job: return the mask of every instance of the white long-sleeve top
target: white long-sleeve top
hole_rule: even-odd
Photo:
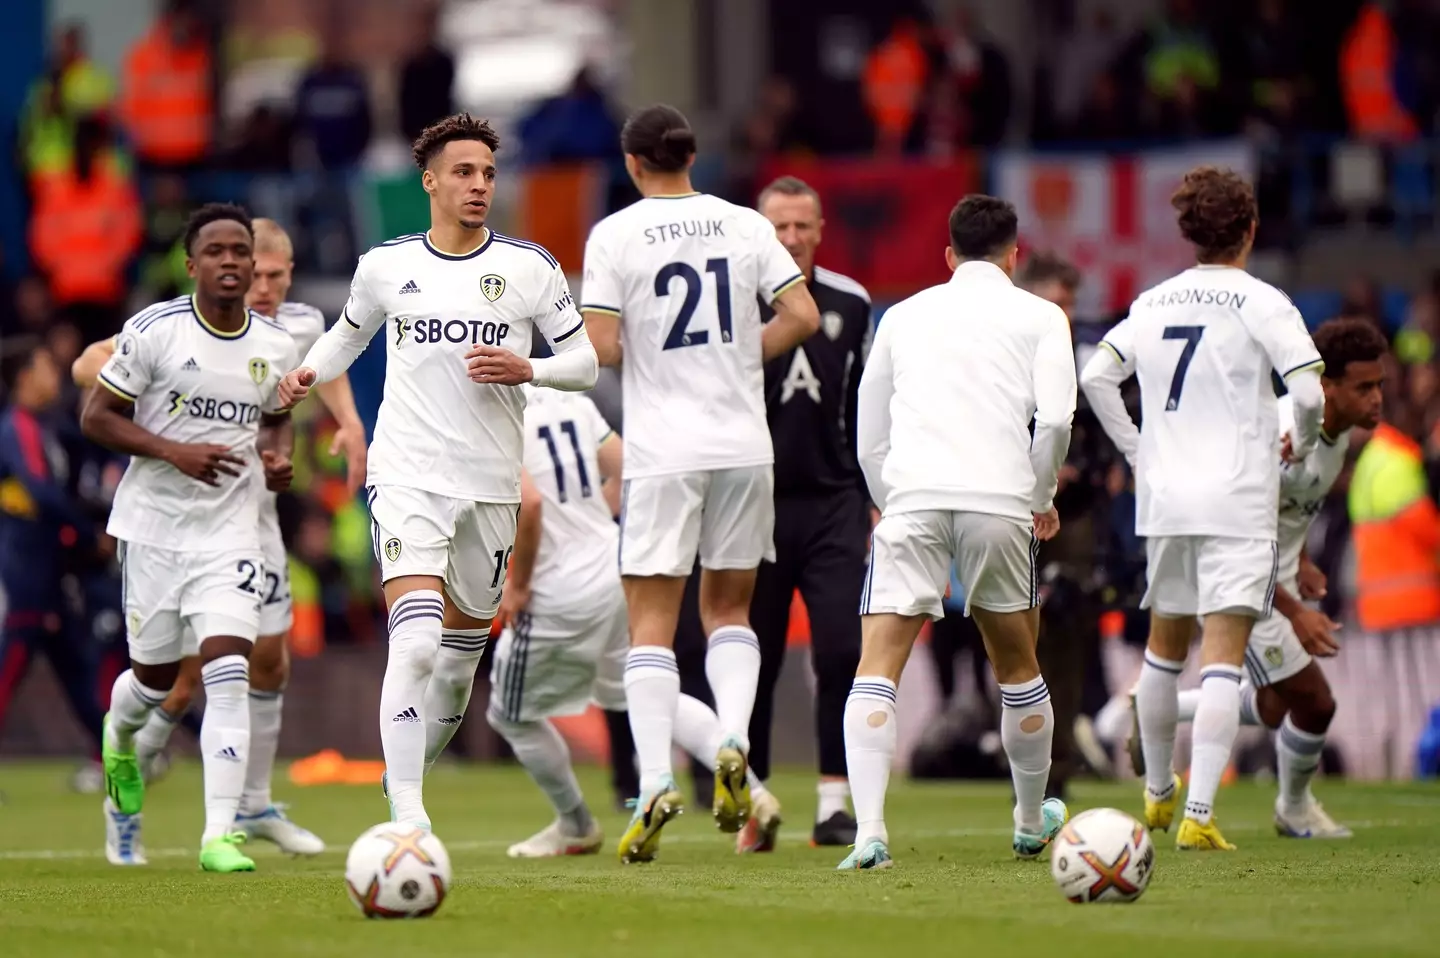
[[[1002,269],[985,261],[963,262],[948,283],[928,289],[888,309],[880,325],[859,387],[858,456],[873,500],[886,514],[931,510],[982,512],[1026,521],[1051,508],[1060,467],[1067,452],[1077,395],[1075,362],[1068,321],[1058,306],[1015,287]]]
[[[1280,489],[1279,418],[1270,372],[1278,371],[1287,382],[1294,406],[1293,449],[1300,460],[1316,449],[1323,412],[1322,362],[1298,312],[1281,291],[1237,268],[1199,265],[1140,295],[1127,318],[1111,330],[1082,373],[1081,382],[1100,423],[1136,471],[1138,533],[1142,536],[1205,535],[1263,539],[1276,537],[1276,504]],[[1121,399],[1121,384],[1133,374],[1140,380],[1143,428],[1137,428]]]

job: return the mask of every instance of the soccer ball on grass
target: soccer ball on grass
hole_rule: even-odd
[[[1063,894],[1073,903],[1136,901],[1145,891],[1153,871],[1155,852],[1147,830],[1142,824],[1124,812],[1111,808],[1086,810],[1068,822],[1053,841],[1050,848],[1052,877]]]
[[[383,823],[368,830],[355,841],[347,856],[345,877],[349,897],[367,918],[426,918],[437,910],[446,896],[451,880],[451,864],[446,849],[433,833],[415,826],[401,823]]]

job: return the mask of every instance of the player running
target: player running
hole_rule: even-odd
[[[1271,373],[1280,370],[1294,400],[1291,460],[1302,461],[1315,451],[1325,402],[1319,377],[1323,364],[1297,310],[1282,292],[1244,272],[1259,217],[1251,186],[1233,172],[1203,166],[1189,172],[1173,198],[1182,235],[1196,247],[1198,265],[1140,295],[1127,318],[1110,331],[1082,374],[1082,384],[1100,423],[1136,471],[1138,534],[1146,538],[1148,589],[1141,606],[1151,610],[1151,632],[1135,700],[1146,765],[1145,818],[1150,829],[1169,829],[1178,806],[1180,778],[1172,771],[1178,681],[1199,616],[1203,619],[1201,689],[1195,716],[1189,792],[1176,846],[1191,850],[1233,850],[1213,820],[1213,804],[1238,729],[1241,679],[1252,626],[1271,612],[1279,568],[1276,503],[1280,492],[1279,425]],[[1139,378],[1144,428],[1138,430],[1125,408],[1120,385],[1133,373]]]
[[[1068,321],[1061,308],[1013,285],[1019,227],[1013,206],[993,197],[974,195],[963,198],[950,214],[949,283],[923,291],[889,309],[878,329],[859,391],[857,449],[872,500],[881,510],[861,599],[862,653],[844,715],[847,763],[857,822],[856,846],[838,869],[874,869],[892,866],[884,815],[885,796],[897,742],[897,685],[923,622],[941,618],[952,566],[965,590],[966,613],[974,616],[1002,691],[1001,740],[1009,761],[1015,792],[1013,851],[1018,858],[1038,858],[1069,816],[1063,801],[1044,797],[1050,766],[1054,713],[1035,655],[1039,624],[1036,542],[1053,537],[1060,526],[1053,502],[1076,408],[1075,363]]]
[[[1386,339],[1372,323],[1357,319],[1334,319],[1319,326],[1313,340],[1325,365],[1321,380],[1326,400],[1320,442],[1314,454],[1301,463],[1282,464],[1277,537],[1281,566],[1274,601],[1275,612],[1255,624],[1244,661],[1248,682],[1241,683],[1240,723],[1276,729],[1279,793],[1275,806],[1275,828],[1281,836],[1297,838],[1349,838],[1352,831],[1332,820],[1310,791],[1336,705],[1328,681],[1312,656],[1330,657],[1338,653],[1337,624],[1301,600],[1323,597],[1326,576],[1304,556],[1309,529],[1344,466],[1352,429],[1373,430],[1380,422]],[[1179,693],[1179,722],[1192,722],[1202,694],[1199,689]],[[1279,401],[1280,434],[1289,438],[1293,429],[1293,408],[1288,396]],[[1144,775],[1142,737],[1131,750],[1139,773]]]
[[[759,562],[774,558],[773,454],[763,396],[763,363],[791,349],[819,328],[819,314],[800,271],[762,214],[695,191],[688,176],[696,151],[695,136],[680,111],[661,105],[640,110],[626,121],[621,137],[627,171],[644,199],[596,224],[587,242],[582,310],[601,363],[622,366],[624,417],[627,439],[621,513],[620,567],[629,611],[631,641],[624,681],[640,769],[641,795],[618,852],[623,862],[650,861],[657,852],[661,828],[684,807],[671,770],[671,749],[680,684],[673,646],[685,582],[698,553],[702,570],[699,613],[708,639],[706,671],[726,740],[716,764],[714,811],[721,829],[735,833],[749,817],[752,795],[747,782],[748,730],[760,668],[760,648],[749,623],[749,608]],[[759,300],[774,306],[776,317],[762,328]]]
[[[118,488],[107,531],[120,542],[128,646],[132,666],[115,681],[102,744],[106,786],[107,857],[114,864],[144,864],[139,832],[144,789],[133,738],[175,682],[183,656],[198,653],[207,702],[201,731],[206,817],[199,863],[206,872],[253,871],[255,863],[240,850],[247,834],[235,827],[250,754],[249,657],[259,631],[266,570],[259,534],[259,497],[252,473],[262,467],[268,488],[279,491],[290,484],[292,429],[275,396],[279,376],[296,361],[294,341],[282,327],[244,306],[254,267],[252,221],[240,207],[211,203],[190,218],[184,238],[188,271],[196,281],[196,294],[152,306],[128,320],[86,403],[80,422],[87,438],[132,458]]]
[[[252,649],[250,683],[251,749],[237,826],[251,837],[272,841],[287,855],[316,855],[325,849],[322,839],[288,819],[283,808],[272,801],[271,786],[283,712],[283,691],[288,683],[290,664],[284,639],[294,623],[287,556],[279,525],[275,493],[262,489],[260,505],[261,538],[266,572],[259,638]],[[286,301],[293,279],[293,245],[284,230],[272,220],[257,217],[252,223],[255,239],[255,276],[245,300],[248,307],[280,323],[295,339],[298,355],[304,355],[325,330],[324,314],[312,306]],[[183,660],[179,677],[162,706],[154,711],[135,737],[137,757],[146,780],[153,783],[162,767],[159,760],[178,721],[189,708],[200,681],[200,659],[192,656]],[[329,452],[345,454],[352,495],[364,482],[366,456],[365,434],[345,375],[317,388],[317,394],[338,424]],[[71,369],[77,384],[92,386],[98,371],[114,352],[117,336],[91,345]]]
[[[582,713],[592,700],[604,710],[624,712],[626,705],[623,677],[630,637],[625,598],[615,560],[619,536],[614,520],[619,507],[623,444],[588,397],[546,389],[530,389],[525,414],[525,473],[513,557],[498,618],[504,624],[493,659],[488,720],[545,793],[557,815],[556,821],[530,838],[508,848],[512,859],[596,853],[604,842],[601,828],[586,804],[574,774],[566,743],[548,719]],[[714,762],[722,742],[717,716],[703,702],[681,695],[674,736],[679,745],[705,762]],[[769,793],[752,777],[757,796]]]
[[[372,249],[360,259],[342,316],[279,386],[287,408],[302,400],[314,384],[328,382],[343,373],[387,322],[387,375],[368,466],[372,535],[390,612],[388,661],[380,698],[380,730],[387,771],[384,780],[393,820],[429,828],[422,792],[423,774],[457,730],[500,597],[514,542],[522,463],[525,382],[574,391],[593,387],[599,367],[558,262],[540,246],[494,233],[485,224],[495,186],[498,138],[488,123],[458,113],[426,128],[412,147],[430,203],[430,231],[399,237]],[[537,329],[551,343],[553,357],[528,359]]]

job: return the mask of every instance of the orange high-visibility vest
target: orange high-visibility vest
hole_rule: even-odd
[[[924,49],[917,36],[909,32],[897,32],[885,40],[870,54],[863,69],[862,86],[865,103],[882,141],[903,139],[915,116],[924,89],[928,68]]]
[[[48,277],[53,299],[60,305],[85,302],[118,303],[124,298],[126,287],[124,271],[130,259],[137,253],[144,232],[140,199],[129,179],[104,162],[98,163],[89,180],[81,180],[72,169],[38,179],[30,230],[30,246],[35,263]]]
[[[1395,63],[1395,38],[1386,14],[1374,4],[1368,4],[1362,10],[1343,43],[1340,56],[1340,79],[1352,132],[1363,138],[1384,140],[1392,142],[1413,140],[1419,132],[1415,121],[1400,103],[1395,93],[1392,76]]]
[[[210,53],[202,42],[194,42],[184,47],[174,45],[169,35],[168,24],[163,20],[131,49],[124,66],[121,114],[137,155],[141,160],[169,164],[182,164],[200,160],[209,149],[212,117],[211,66]]]
[[[1355,466],[1348,497],[1357,563],[1356,610],[1360,625],[1365,631],[1380,631],[1440,623],[1440,511],[1430,496],[1420,446],[1406,435],[1383,423],[1363,450]]]

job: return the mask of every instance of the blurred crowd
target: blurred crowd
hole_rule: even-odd
[[[54,376],[6,364],[6,421],[44,421],[35,447],[11,424],[0,486],[0,541],[39,507],[21,488],[39,472],[81,510],[86,526],[61,542],[65,608],[75,614],[34,624],[48,643],[95,666],[122,650],[113,547],[98,530],[122,463],[83,441],[75,424],[79,398],[65,373],[86,344],[114,333],[133,308],[190,291],[180,238],[190,208],[218,196],[215,176],[312,178],[304,201],[291,207],[298,273],[346,276],[365,243],[347,186],[382,140],[405,143],[429,122],[456,109],[456,57],[439,42],[439,5],[427,5],[405,24],[412,35],[379,96],[347,33],[344,4],[332,3],[289,96],[259,98],[227,123],[218,106],[225,81],[220,27],[197,0],[168,0],[115,76],[91,59],[82,27],[62,26],[29,93],[13,139],[30,209],[26,251],[0,250],[0,355],[38,342]],[[1318,133],[1399,145],[1435,134],[1440,111],[1440,13],[1433,1],[1351,2],[1166,0],[1157,17],[1127,32],[1101,3],[1079,18],[1072,3],[1046,0],[1036,24],[1042,48],[1023,115],[1013,57],[968,13],[931,17],[917,4],[898,3],[838,67],[780,61],[727,143],[729,177],[716,177],[716,189],[749,204],[757,160],[775,155],[933,157],[1002,144],[1086,144],[1245,136],[1260,144]],[[292,553],[297,655],[315,655],[326,643],[375,641],[381,634],[365,509],[344,493],[344,465],[328,453],[333,423],[313,412],[299,424],[296,489],[281,499],[282,524]],[[1072,531],[1046,555],[1047,590],[1063,615],[1076,614],[1133,640],[1144,634],[1144,621],[1133,612],[1143,588],[1143,549],[1133,532],[1133,494],[1126,468],[1082,409],[1059,503]],[[1387,420],[1420,450],[1429,500],[1440,486],[1440,277],[1438,272],[1427,288],[1400,304],[1361,278],[1340,292],[1336,313],[1369,318],[1385,329],[1395,346],[1387,389]],[[618,169],[618,107],[593,70],[580,69],[565,89],[529,105],[514,119],[515,153],[523,166],[592,161]],[[1345,581],[1351,522],[1347,476],[1324,513],[1311,551],[1337,584]],[[1084,279],[1065,263],[1040,255],[1028,266],[1031,282],[1056,284],[1070,296]],[[12,642],[0,657],[0,718],[25,662]],[[1284,211],[1283,187],[1262,163],[1262,208]],[[628,184],[619,174],[598,213],[629,202]],[[941,627],[934,647],[941,658],[958,641]],[[1329,600],[1339,616],[1346,589],[1334,588]]]

